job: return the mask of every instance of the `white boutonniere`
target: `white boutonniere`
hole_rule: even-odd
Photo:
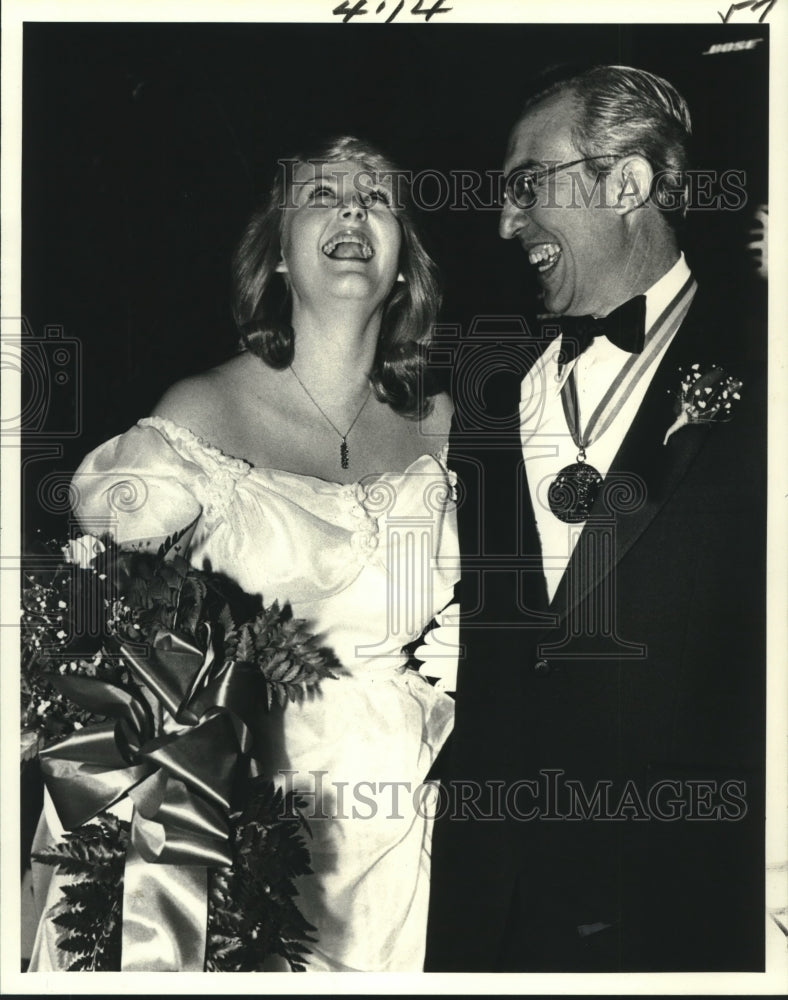
[[[676,419],[666,432],[662,445],[666,444],[671,435],[687,424],[701,423],[724,422],[731,419],[733,406],[741,397],[739,391],[743,383],[738,379],[729,375],[719,366],[711,365],[703,369],[696,363],[686,372],[680,367],[681,381],[680,389],[676,392],[674,409]]]

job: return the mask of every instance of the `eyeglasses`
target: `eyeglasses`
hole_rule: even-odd
[[[508,174],[504,181],[504,199],[520,209],[525,210],[532,208],[537,202],[536,188],[539,183],[558,172],[579,164],[601,159],[614,158],[617,154],[602,154],[597,156],[582,158],[539,171],[534,171],[524,167],[517,167]]]

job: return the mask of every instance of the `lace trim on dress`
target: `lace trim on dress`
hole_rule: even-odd
[[[366,506],[366,491],[361,481],[341,488],[340,495],[348,507],[350,513],[357,523],[356,529],[351,533],[350,540],[351,549],[360,564],[366,563],[374,556],[379,544],[379,531],[378,520],[368,510]]]
[[[150,426],[162,433],[170,443],[180,447],[187,457],[193,457],[196,451],[209,460],[234,472],[237,478],[241,478],[252,470],[252,466],[244,460],[227,454],[187,428],[175,423],[167,418],[155,415],[140,419],[137,425],[141,427]]]
[[[251,472],[252,467],[242,459],[229,456],[188,429],[160,416],[150,416],[137,421],[139,427],[151,427],[161,433],[182,456],[200,466],[205,474],[197,484],[196,498],[203,508],[204,521],[208,524],[225,515],[233,497],[237,483]]]
[[[254,467],[244,460],[227,454],[189,429],[161,416],[149,416],[138,421],[138,427],[150,427],[158,431],[182,456],[200,467],[204,474],[197,485],[196,497],[203,507],[203,517],[208,524],[226,515],[238,482],[253,472],[261,476],[278,470]],[[297,480],[307,483],[312,482],[319,483],[321,490],[328,486],[336,486],[339,497],[356,523],[350,539],[351,548],[359,563],[366,563],[374,556],[379,544],[379,519],[393,500],[385,476],[371,477],[348,484],[331,483],[308,475],[289,473]],[[431,458],[439,464],[446,477],[450,501],[457,502],[457,475],[446,465],[448,443],[439,452],[432,454],[426,453],[413,461],[403,475],[426,457]]]

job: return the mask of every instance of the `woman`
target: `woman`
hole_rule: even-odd
[[[405,201],[405,178],[382,156],[355,138],[341,138],[310,156],[283,162],[267,206],[252,218],[235,258],[235,316],[245,348],[225,364],[172,386],[149,417],[87,456],[75,478],[78,517],[93,531],[110,520],[119,542],[158,540],[199,517],[191,555],[196,566],[205,561],[266,601],[287,602],[343,665],[341,678],[324,682],[318,695],[283,711],[281,745],[268,763],[281,785],[298,789],[307,800],[313,875],[300,880],[298,906],[318,931],[309,969],[418,971],[422,968],[428,894],[430,821],[418,789],[452,725],[452,700],[405,667],[401,650],[449,600],[457,576],[455,528],[448,475],[440,455],[449,433],[450,405],[444,395],[426,395],[421,354],[439,303],[434,266],[419,240]],[[37,968],[47,967],[40,948]]]

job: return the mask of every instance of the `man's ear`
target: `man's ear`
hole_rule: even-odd
[[[623,216],[647,203],[649,199],[654,175],[651,166],[647,160],[640,156],[632,156],[621,160],[617,170],[617,177],[619,181],[619,187],[617,200],[614,206],[616,213]]]

